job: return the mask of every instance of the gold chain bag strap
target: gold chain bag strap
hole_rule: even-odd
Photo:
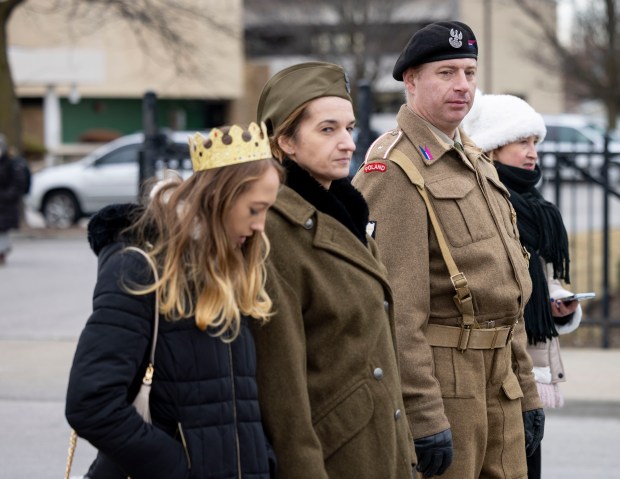
[[[159,321],[159,303],[156,291],[155,294],[155,305],[154,322],[149,360],[139,391],[132,404],[145,422],[151,423],[149,400],[154,370],[156,345],[157,341]],[[65,479],[69,479],[78,437],[76,431],[72,430],[70,435],[67,461],[65,475]],[[140,248],[131,246],[125,249],[134,251],[144,256],[151,267],[153,272],[156,283],[159,279],[157,269],[155,264],[150,256]]]

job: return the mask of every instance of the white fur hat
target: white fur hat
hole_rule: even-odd
[[[523,100],[515,96],[509,95],[485,95],[477,90],[472,108],[462,121],[461,126],[465,132],[485,153],[518,140],[535,135],[541,142],[546,135],[546,128],[542,116]]]

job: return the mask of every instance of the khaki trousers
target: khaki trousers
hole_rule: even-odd
[[[453,463],[440,478],[445,479],[525,479],[527,475],[524,432],[521,408],[522,392],[511,365],[511,347],[488,350],[467,350],[461,353],[454,348],[433,347],[435,374],[441,386],[445,412],[451,425],[454,449]]]

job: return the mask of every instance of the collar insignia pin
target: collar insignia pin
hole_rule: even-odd
[[[376,227],[376,221],[369,221],[366,227],[366,233],[374,239],[375,239]]]
[[[422,154],[427,161],[432,161],[433,159],[433,157],[431,153],[428,149],[426,145],[424,145],[424,147],[420,145],[419,148]]]

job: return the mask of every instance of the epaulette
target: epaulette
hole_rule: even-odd
[[[478,164],[482,170],[496,180],[500,181],[498,173],[493,161],[489,157],[486,153],[481,153],[478,159]]]
[[[485,161],[486,163],[493,164],[493,160],[491,160],[489,156],[485,153],[481,153],[479,157],[477,157],[481,160]]]
[[[377,161],[385,161],[388,157],[391,151],[401,139],[403,135],[402,131],[397,128],[383,134],[373,142],[367,152],[365,159],[365,164]]]

